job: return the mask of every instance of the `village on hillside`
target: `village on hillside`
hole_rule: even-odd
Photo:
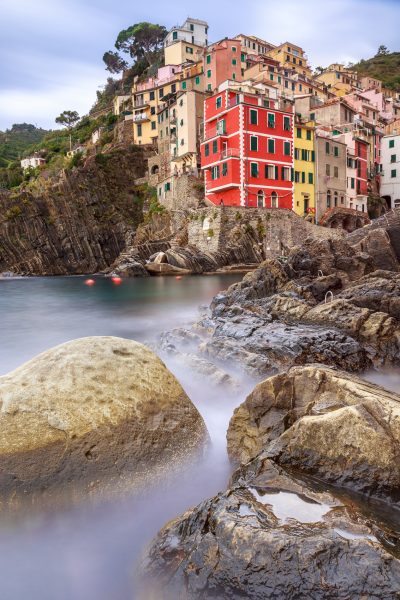
[[[169,209],[189,208],[198,201],[199,191],[204,191],[205,201],[208,205],[288,209],[314,223],[350,231],[369,222],[368,211],[375,202],[383,212],[400,206],[400,93],[385,87],[379,79],[363,76],[340,63],[312,71],[307,55],[302,48],[291,42],[275,45],[251,35],[241,34],[209,44],[209,23],[189,17],[182,25],[173,27],[163,40],[164,63],[152,77],[134,77],[131,93],[116,94],[113,104],[114,115],[123,121],[124,139],[146,148],[148,161],[147,183],[156,189],[158,202]],[[21,162],[23,168],[38,167],[44,160],[39,156],[29,156]],[[102,134],[101,128],[93,131],[90,142],[95,145]],[[70,155],[85,152],[85,147],[79,144],[70,150]],[[383,46],[378,52],[386,53]]]

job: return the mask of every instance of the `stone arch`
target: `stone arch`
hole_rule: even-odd
[[[157,175],[159,172],[159,166],[156,164],[154,164],[151,168],[151,175]]]
[[[351,215],[347,215],[343,220],[342,226],[343,224],[343,229],[347,231],[347,232],[351,232],[355,229],[354,224],[354,217]]]
[[[355,227],[358,228],[364,227],[363,226],[364,224],[362,219],[361,218],[357,218],[355,223]]]

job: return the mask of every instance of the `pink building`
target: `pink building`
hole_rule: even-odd
[[[242,81],[242,65],[241,46],[239,40],[231,39],[226,38],[209,46],[206,51],[204,61],[205,87],[205,91],[215,91],[224,81]]]

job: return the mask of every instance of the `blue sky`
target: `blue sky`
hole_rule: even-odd
[[[95,99],[96,89],[103,85],[107,76],[102,61],[103,52],[112,48],[118,32],[136,22],[145,20],[170,26],[183,22],[188,15],[188,1],[149,0],[145,2],[127,0],[18,0],[0,0],[0,129],[3,130],[16,122],[29,122],[48,128],[55,128],[54,119],[63,109],[77,110],[81,114],[87,113]],[[291,41],[305,48],[313,67],[330,63],[354,61],[374,55],[379,45],[383,43],[392,51],[400,50],[400,40],[398,25],[400,21],[400,0],[245,0],[202,0],[198,7],[190,10],[190,16],[207,20],[210,25],[210,41],[240,33],[254,34],[274,43]]]

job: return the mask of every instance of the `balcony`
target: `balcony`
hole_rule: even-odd
[[[226,159],[229,158],[240,158],[240,152],[238,149],[234,148],[224,149],[220,154],[220,160]]]
[[[146,101],[142,100],[143,101],[136,101],[133,106],[135,109],[147,107],[150,104]]]
[[[141,113],[133,115],[133,121],[137,123],[140,122],[142,122],[150,120],[150,118],[148,114],[144,112],[142,113]]]

